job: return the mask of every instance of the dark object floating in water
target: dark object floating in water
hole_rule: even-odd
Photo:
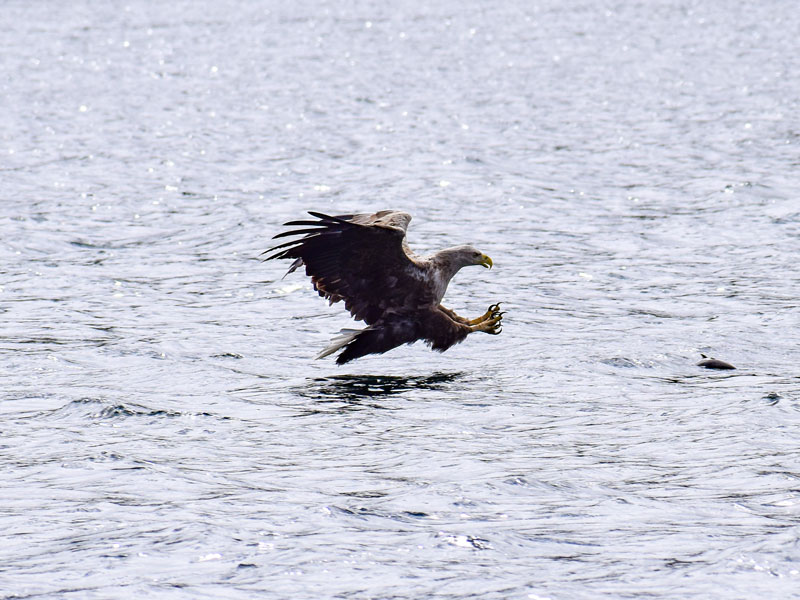
[[[737,368],[732,365],[728,363],[714,358],[708,358],[705,354],[700,353],[703,359],[696,364],[699,366],[710,369],[725,370],[734,370]]]

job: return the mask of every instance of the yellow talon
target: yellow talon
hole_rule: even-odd
[[[495,314],[486,319],[483,319],[476,323],[471,323],[471,332],[475,332],[480,331],[494,335],[499,334],[502,330],[501,321],[502,323],[502,314]]]
[[[500,302],[492,305],[488,308],[486,313],[479,317],[468,321],[468,325],[476,325],[493,318],[500,317],[506,312],[500,312]]]

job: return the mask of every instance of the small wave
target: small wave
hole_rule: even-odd
[[[212,417],[216,416],[206,412],[186,413],[172,410],[152,409],[130,403],[121,403],[111,404],[104,400],[89,398],[84,398],[73,400],[63,406],[56,409],[36,414],[31,418],[42,420],[71,420],[77,417],[93,420],[115,420],[140,417],[153,418],[177,418],[187,416],[198,417],[196,416]]]

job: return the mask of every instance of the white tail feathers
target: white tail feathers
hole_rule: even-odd
[[[351,329],[342,329],[337,337],[332,338],[331,343],[315,357],[317,359],[321,359],[334,353],[351,342],[360,334],[370,328],[357,330]]]
[[[304,264],[302,258],[296,258],[291,265],[289,269],[284,275],[281,279],[285,278],[288,275],[296,270],[296,269]]]

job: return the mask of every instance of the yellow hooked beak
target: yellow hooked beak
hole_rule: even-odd
[[[482,253],[480,261],[478,264],[482,265],[487,268],[491,268],[493,266],[493,262],[491,258],[487,255]]]

